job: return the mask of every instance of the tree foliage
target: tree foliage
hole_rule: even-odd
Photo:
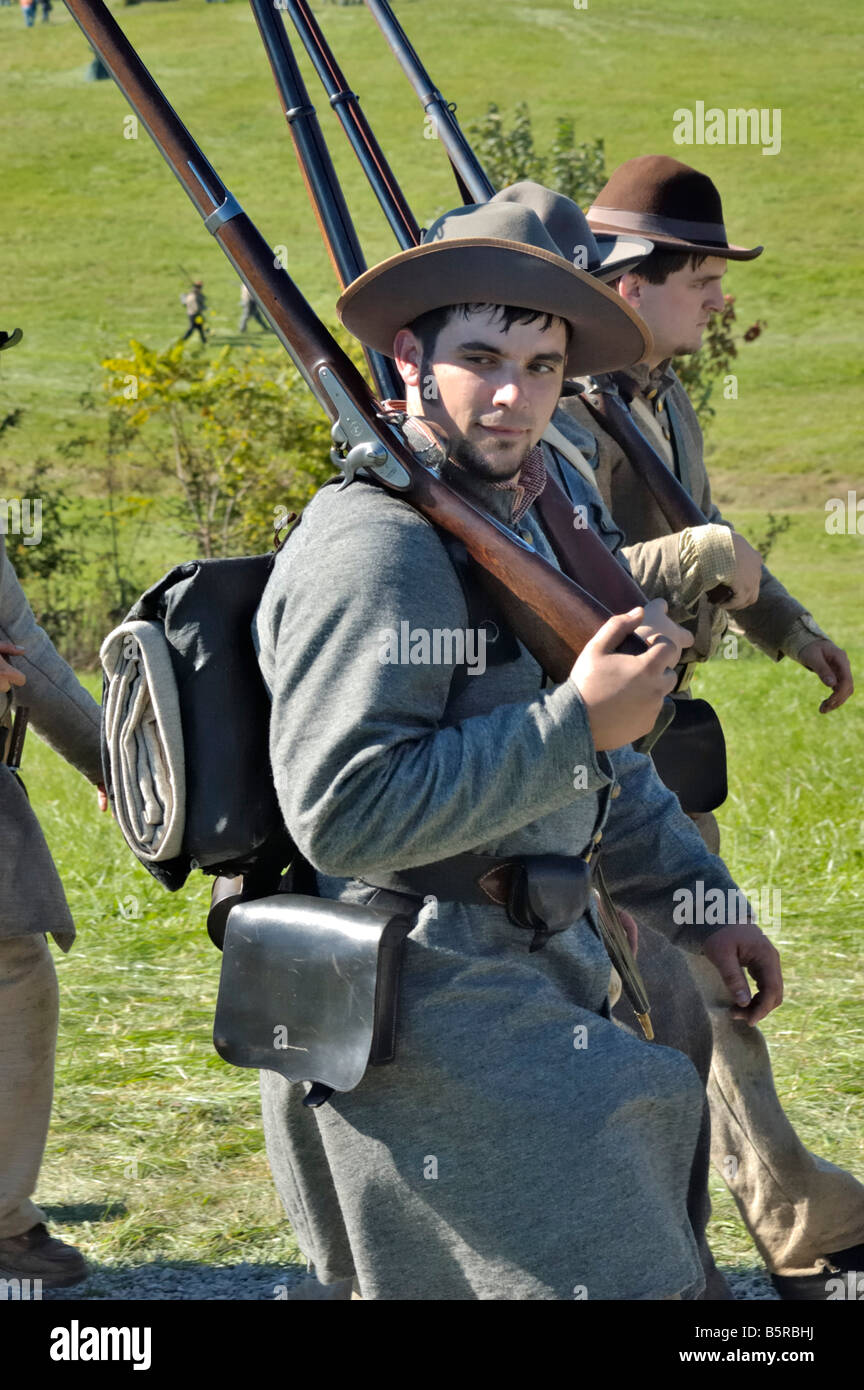
[[[588,206],[606,181],[604,142],[599,138],[576,144],[574,120],[562,116],[557,119],[555,137],[547,155],[537,150],[530,109],[524,101],[516,105],[508,131],[502,113],[496,103],[491,102],[482,121],[469,127],[476,153],[494,185],[499,189],[521,180],[534,180],[568,196],[581,206]]]
[[[301,509],[333,469],[329,459],[330,438],[326,421],[292,364],[272,353],[246,350],[239,356],[227,345],[212,357],[178,343],[160,352],[132,339],[128,352],[103,361],[110,413],[125,424],[130,455],[172,481],[167,507],[199,556],[207,558],[259,551],[272,545],[276,522]]]

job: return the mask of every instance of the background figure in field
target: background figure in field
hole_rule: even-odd
[[[186,310],[189,323],[187,331],[183,336],[183,341],[187,340],[197,330],[203,344],[207,342],[204,327],[204,316],[207,308],[202,281],[194,281],[190,290],[181,294],[180,301]]]
[[[36,0],[20,0],[25,26],[30,28],[34,25],[36,13]]]
[[[257,300],[245,284],[241,284],[240,302],[242,307],[241,318],[238,328],[239,333],[245,333],[250,317],[255,320],[266,330],[268,325],[262,313]]]
[[[49,22],[50,13],[52,8],[51,0],[40,0],[42,11],[42,22],[45,23]]]

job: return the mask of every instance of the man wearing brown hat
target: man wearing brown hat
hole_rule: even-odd
[[[303,1087],[262,1071],[263,1114],[274,1177],[303,1251],[325,1285],[357,1277],[363,1297],[378,1299],[658,1299],[696,1296],[704,1283],[685,1203],[703,1099],[696,1072],[679,1051],[638,1040],[612,1024],[608,1006],[609,969],[583,867],[602,842],[606,875],[619,899],[686,949],[705,952],[738,997],[737,1016],[754,1022],[780,1000],[777,953],[755,925],[673,928],[668,908],[671,885],[702,878],[728,892],[732,881],[630,741],[654,723],[683,636],[655,607],[611,619],[586,647],[565,683],[555,686],[502,622],[480,669],[393,648],[394,634],[468,631],[472,602],[445,537],[395,494],[357,480],[348,489],[322,488],[277,560],[255,622],[261,668],[272,697],[271,760],[286,826],[315,871],[321,896],[381,905],[409,901],[418,918],[404,949],[395,1062],[368,1070],[356,1089],[307,1109]],[[339,317],[361,342],[394,356],[406,386],[407,411],[438,424],[450,440],[441,473],[448,483],[556,564],[535,504],[546,483],[539,445],[567,373],[638,360],[651,345],[639,318],[592,276],[562,257],[538,218],[526,208],[487,205],[460,209],[437,220],[423,244],[365,272],[341,297]],[[540,883],[551,856],[568,879],[556,914]],[[616,651],[625,631],[643,632],[649,652],[633,659]],[[531,886],[531,922],[511,891],[516,882]],[[761,988],[750,1002],[745,964]],[[652,865],[650,884],[633,866]]]
[[[853,691],[848,658],[761,562],[761,556],[726,522],[712,501],[697,417],[669,358],[698,350],[710,315],[724,307],[721,282],[728,260],[751,261],[764,249],[729,244],[719,194],[709,177],[665,155],[630,159],[614,173],[587,214],[594,235],[641,235],[652,239],[655,252],[617,280],[618,293],[647,321],[655,341],[644,361],[612,376],[597,376],[585,383],[595,401],[599,392],[622,395],[634,422],[700,507],[706,522],[675,533],[623,450],[577,396],[562,401],[562,411],[595,439],[589,455],[600,491],[627,540],[624,552],[638,582],[649,595],[666,598],[671,614],[694,633],[694,643],[684,654],[677,691],[686,692],[695,662],[707,660],[718,648],[732,610],[746,637],[776,661],[787,655],[814,672],[833,691],[820,707],[823,713],[840,707]],[[766,1045],[758,1029],[742,1029],[731,1021],[727,998],[696,958],[690,963],[702,987],[714,1027],[714,1059],[710,1086],[713,1155],[783,1298],[827,1298],[824,1270],[860,1268],[864,1249],[864,1189],[852,1176],[809,1154],[795,1134],[776,1097]],[[713,814],[694,816],[709,849],[719,853],[719,831]],[[721,607],[707,596],[718,585],[727,585],[733,594]]]

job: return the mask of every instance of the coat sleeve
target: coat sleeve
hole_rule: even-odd
[[[302,852],[319,871],[341,877],[419,866],[489,843],[568,805],[584,793],[572,787],[572,769],[580,760],[588,769],[588,794],[610,780],[597,761],[583,701],[570,682],[454,723],[446,717],[453,666],[441,663],[403,664],[386,660],[390,640],[437,629],[464,630],[468,616],[459,580],[435,531],[405,504],[358,483],[338,497],[323,491],[305,514],[293,555],[289,544],[280,555],[256,622],[262,671],[272,693],[271,756],[275,783],[286,825]]]
[[[32,726],[50,745],[92,782],[99,782],[102,777],[99,740],[100,708],[77,679],[73,671],[57,652],[48,636],[37,624],[0,537],[0,641],[12,643],[23,648],[25,655],[9,658],[26,676],[26,685],[18,690],[16,702],[29,706]]]
[[[704,941],[724,923],[703,924],[693,921],[699,896],[698,881],[702,883],[702,901],[714,890],[720,890],[725,904],[737,905],[742,899],[727,896],[740,892],[722,859],[709,853],[693,822],[681,809],[678,799],[663,785],[650,759],[627,746],[611,755],[622,793],[612,804],[602,839],[602,862],[609,889],[617,904],[685,950],[698,954]]]

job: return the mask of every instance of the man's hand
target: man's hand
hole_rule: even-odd
[[[0,642],[0,693],[7,693],[12,686],[20,687],[26,684],[26,676],[3,658],[7,655],[23,655],[25,650],[11,643],[5,642]]]
[[[833,693],[823,701],[819,707],[821,714],[840,707],[854,691],[854,684],[849,660],[845,651],[825,637],[814,640],[802,649],[798,655],[798,661],[808,669],[815,672],[826,686],[832,687]]]
[[[737,1005],[731,1009],[732,1018],[745,1020],[750,1026],[754,1026],[783,1001],[783,985],[779,954],[768,938],[755,923],[728,926],[717,931],[704,942],[701,952],[717,969]],[[745,965],[758,987],[758,992],[753,999],[744,972]]]
[[[602,751],[620,747],[651,731],[658,716],[664,697],[674,689],[677,677],[674,668],[680,658],[682,648],[692,643],[692,634],[665,618],[665,601],[657,600],[643,607],[609,619],[586,645],[568,677],[577,687],[587,708],[592,736],[597,750]],[[638,630],[646,637],[650,645],[646,653],[636,656],[618,653],[617,649],[627,635]],[[662,618],[662,629],[650,622],[649,609],[659,624]]]
[[[108,808],[108,799],[106,790],[104,784],[98,782],[97,787],[97,796],[98,808],[100,812],[105,812]]]
[[[732,597],[721,606],[729,610],[745,609],[755,603],[758,597],[761,580],[762,564],[762,557],[746,539],[736,532],[731,532],[735,553],[736,567],[735,572],[729,583],[733,591]]]

